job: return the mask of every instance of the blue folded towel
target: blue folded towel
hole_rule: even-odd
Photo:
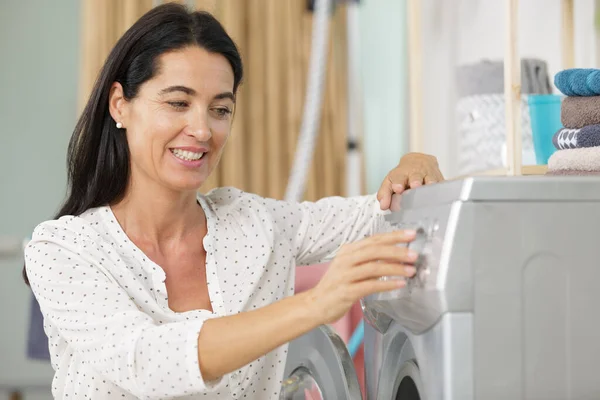
[[[565,95],[568,96],[595,96],[600,95],[600,69],[582,68],[575,68],[561,71],[555,75],[554,83],[557,89]]]
[[[589,125],[579,129],[575,129],[561,128],[553,137],[553,143],[555,147],[560,150],[565,149],[585,148],[594,147],[600,147],[600,125]]]

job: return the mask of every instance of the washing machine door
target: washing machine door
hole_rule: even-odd
[[[362,395],[352,360],[344,342],[334,331],[330,326],[323,325],[292,341],[289,346],[284,378],[280,396],[280,400],[362,400]]]

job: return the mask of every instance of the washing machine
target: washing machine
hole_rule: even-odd
[[[526,177],[475,177],[418,188],[394,198],[393,212],[386,216],[380,230],[412,228],[417,230],[417,237],[409,246],[420,252],[416,275],[401,289],[369,296],[361,300],[365,318],[365,388],[367,400],[391,400],[600,399],[600,289],[600,177],[581,177],[530,176]],[[362,399],[349,354],[340,338],[328,327],[320,327],[290,343],[281,399]]]

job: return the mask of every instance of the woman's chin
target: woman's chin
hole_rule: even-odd
[[[182,177],[178,179],[171,179],[167,182],[167,186],[174,190],[184,192],[192,191],[196,191],[200,189],[200,188],[204,183],[206,179],[203,177],[193,177],[195,178],[187,177]]]
[[[200,168],[190,170],[186,168],[182,168],[178,164],[174,169],[172,165],[170,165],[166,168],[162,168],[159,173],[160,179],[165,186],[176,191],[197,191],[205,182],[209,178],[212,168],[208,168],[210,165],[204,165]]]

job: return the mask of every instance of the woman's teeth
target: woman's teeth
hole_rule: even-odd
[[[177,157],[183,160],[190,161],[195,161],[201,159],[205,153],[196,153],[188,151],[177,149],[171,149],[172,153]]]

